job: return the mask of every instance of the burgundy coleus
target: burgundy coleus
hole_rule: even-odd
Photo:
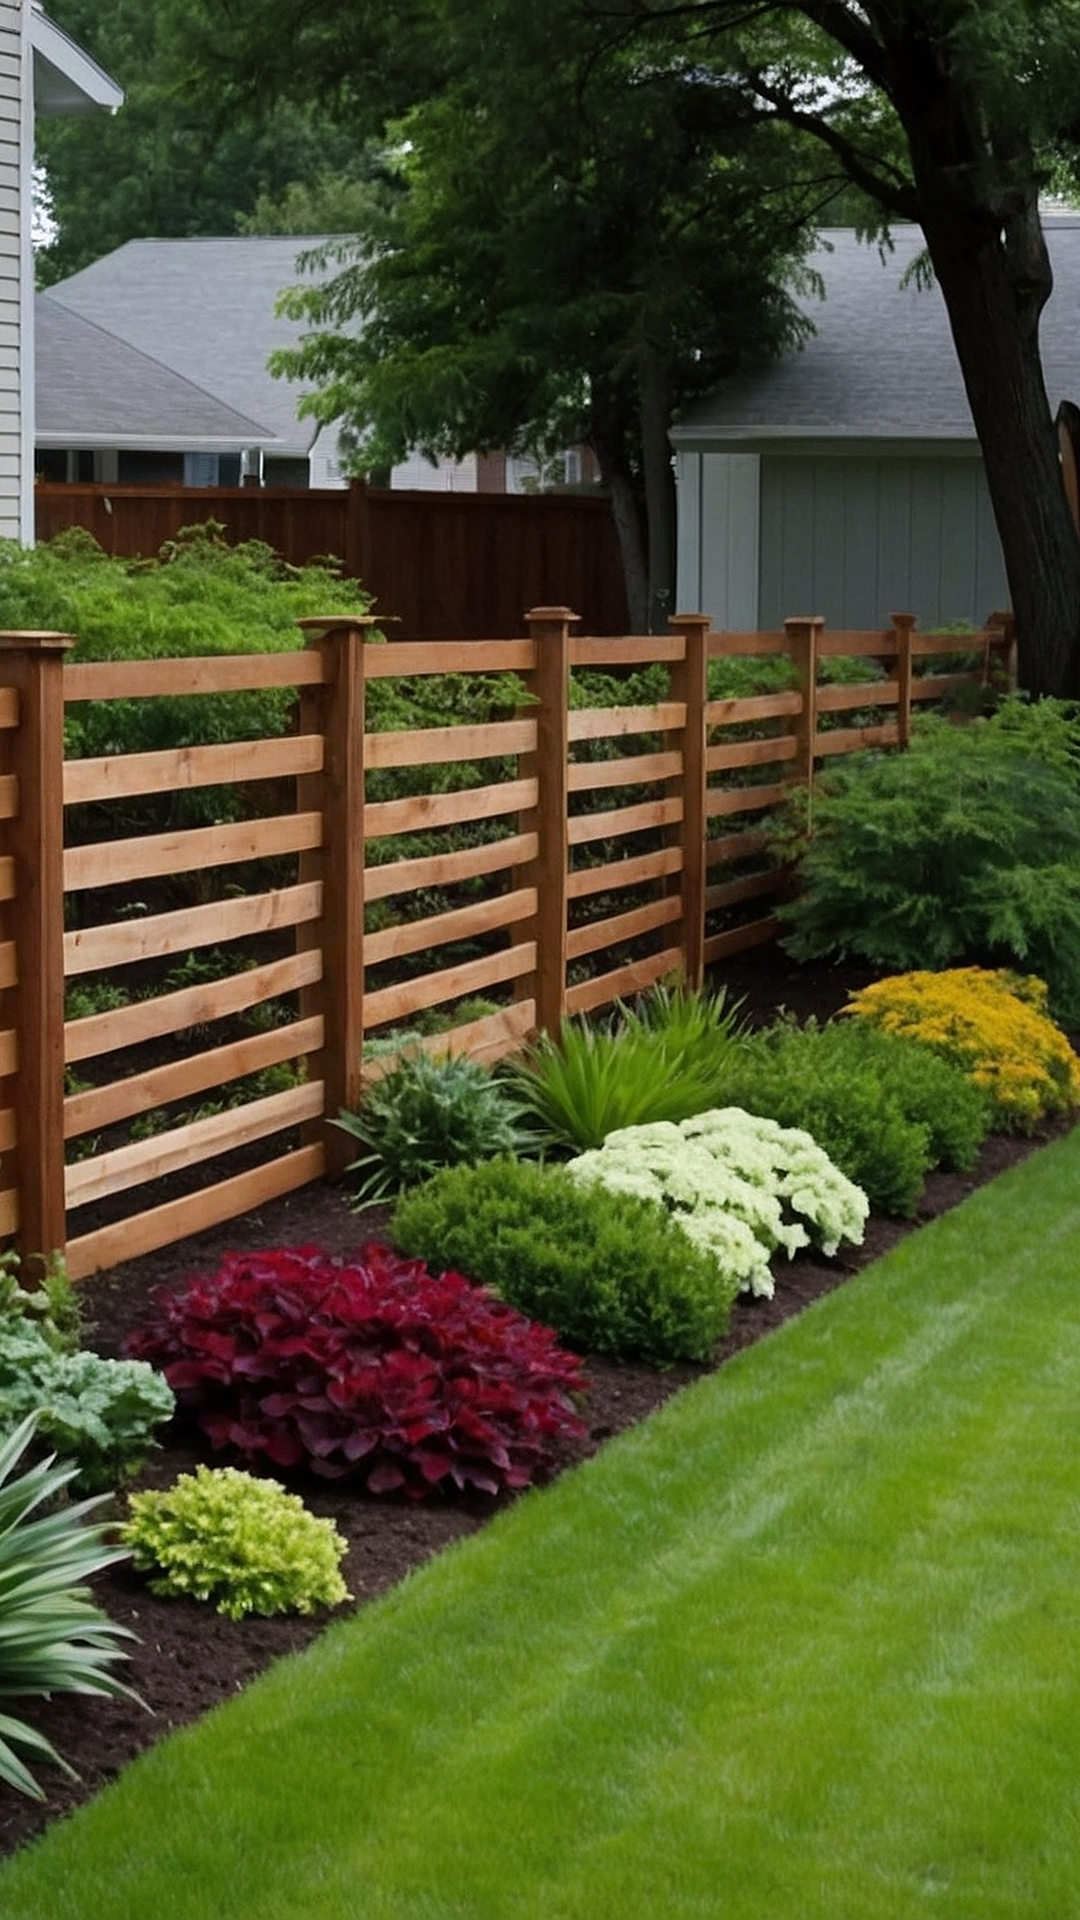
[[[215,1274],[192,1277],[178,1293],[163,1287],[150,1296],[153,1312],[126,1342],[127,1353],[160,1366],[183,1407],[193,1412],[214,1445],[281,1470],[304,1467],[324,1476],[358,1475],[372,1493],[400,1491],[418,1499],[438,1488],[473,1488],[489,1493],[525,1486],[554,1463],[561,1447],[586,1437],[574,1399],[588,1389],[581,1361],[558,1346],[554,1335],[453,1271],[434,1278],[422,1264],[372,1242],[347,1262],[310,1247],[228,1255]]]

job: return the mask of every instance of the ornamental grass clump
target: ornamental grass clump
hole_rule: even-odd
[[[735,1290],[710,1256],[691,1247],[676,1225],[650,1199],[581,1186],[565,1167],[538,1167],[502,1158],[477,1167],[449,1169],[398,1202],[391,1229],[397,1243],[435,1266],[450,1265],[464,1269],[517,1308],[555,1328],[560,1337],[581,1350],[665,1364],[679,1359],[707,1360],[726,1328]]]
[[[177,1293],[161,1287],[151,1295],[153,1313],[128,1340],[128,1351],[161,1367],[184,1409],[193,1415],[214,1446],[283,1470],[304,1469],[327,1478],[353,1477],[374,1494],[397,1493],[419,1499],[434,1492],[473,1489],[489,1494],[521,1488],[554,1466],[562,1449],[586,1437],[576,1400],[588,1387],[578,1358],[561,1350],[548,1328],[537,1326],[454,1271],[435,1277],[420,1263],[373,1242],[345,1262],[311,1247],[228,1255],[216,1273],[193,1278]]]
[[[350,1598],[339,1567],[348,1546],[329,1519],[319,1519],[278,1483],[231,1468],[213,1469],[201,1464],[194,1473],[181,1475],[170,1489],[132,1494],[129,1520],[119,1529],[137,1571],[154,1573],[148,1584],[152,1592],[165,1597],[186,1596],[213,1602],[218,1612],[236,1621],[252,1613],[267,1616],[285,1612],[308,1614]]]
[[[817,1244],[826,1255],[833,1255],[842,1241],[860,1244],[869,1210],[865,1194],[844,1176],[809,1135],[734,1107],[705,1113],[678,1125],[663,1123],[627,1129],[609,1136],[602,1147],[570,1162],[565,1172],[586,1188],[642,1198],[667,1211],[691,1245],[710,1256],[727,1287],[771,1298],[775,1287],[768,1260],[780,1248],[791,1258],[801,1247]]]
[[[1047,1015],[1047,986],[1037,978],[971,967],[938,973],[919,971],[885,978],[853,995],[844,1011],[885,1031],[910,1037],[961,1067],[989,1102],[995,1126],[1005,1131],[1029,1132],[1045,1117],[1072,1113],[1080,1104],[1080,1062],[1065,1036]]]
[[[407,1187],[418,1185],[445,1166],[475,1163],[502,1153],[527,1151],[531,1143],[519,1122],[519,1110],[506,1087],[477,1062],[462,1056],[435,1056],[418,1050],[405,1055],[387,1074],[366,1084],[359,1113],[342,1112],[335,1124],[361,1142],[365,1149],[345,1170],[360,1176],[351,1201],[356,1210],[392,1200]]]

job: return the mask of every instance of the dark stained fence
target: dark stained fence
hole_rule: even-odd
[[[67,527],[85,527],[110,555],[151,556],[182,527],[212,518],[223,523],[228,541],[263,540],[293,565],[331,554],[374,595],[378,613],[398,616],[394,637],[409,639],[499,638],[524,634],[526,608],[546,603],[579,607],[588,630],[602,635],[626,632],[628,616],[616,537],[607,500],[576,495],[527,496],[371,490],[357,483],[347,490],[244,489],[41,484],[36,489],[36,538],[46,541]]]

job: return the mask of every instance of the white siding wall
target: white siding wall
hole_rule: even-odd
[[[20,383],[23,334],[24,279],[26,264],[21,214],[24,178],[23,139],[24,115],[21,79],[26,52],[21,0],[0,0],[0,537],[19,538],[24,528],[23,477],[23,426]]]
[[[477,471],[475,455],[469,455],[460,463],[442,457],[436,464],[420,454],[412,454],[407,461],[392,468],[391,485],[393,489],[406,489],[473,492],[477,491]]]
[[[977,456],[872,457],[769,455],[761,459],[760,625],[769,629],[790,615],[821,614],[831,626],[860,629],[882,627],[894,611],[913,612],[925,628],[965,621],[978,626],[993,609],[1008,605],[1003,565],[981,463]]]
[[[678,612],[707,612],[717,629],[755,630],[758,626],[760,460],[756,455],[709,453],[680,453],[677,457],[678,553],[676,596]]]

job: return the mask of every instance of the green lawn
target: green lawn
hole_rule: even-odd
[[[902,1245],[892,1256],[666,1407],[661,1414],[264,1678],[236,1702],[154,1750],[99,1799],[0,1871],[2,1920],[662,1920],[885,1920],[919,1914],[969,1920],[1068,1920],[1080,1904],[1080,1129]]]

